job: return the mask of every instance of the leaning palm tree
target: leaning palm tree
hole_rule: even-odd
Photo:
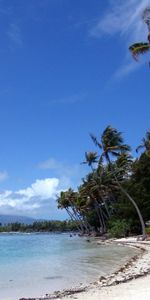
[[[68,198],[68,192],[66,191],[67,192],[62,191],[59,196],[58,195],[56,200],[57,202],[57,208],[60,209],[65,209],[67,213],[72,221],[75,221],[76,226],[79,232],[82,232],[83,230],[82,226],[81,225],[76,217],[76,216],[72,210],[71,208],[70,210],[70,204]]]
[[[136,148],[136,152],[138,152],[140,150],[144,149],[147,156],[150,157],[150,130],[146,132],[146,137],[142,139],[142,143]]]
[[[105,159],[107,162],[111,172],[114,177],[117,184],[121,191],[128,199],[133,205],[135,208],[139,217],[142,229],[142,233],[143,241],[146,237],[145,225],[143,219],[143,218],[139,209],[136,203],[133,199],[124,188],[121,184],[117,177],[113,164],[110,158],[110,156],[114,157],[118,157],[123,153],[129,153],[130,149],[129,145],[124,144],[122,133],[117,131],[117,129],[110,127],[112,126],[107,126],[103,133],[101,137],[101,141],[99,142],[96,137],[92,134],[91,133],[91,137],[96,146],[97,146],[101,149],[102,153],[100,157],[99,163],[101,163],[102,159],[106,158]]]
[[[88,211],[90,209],[95,211],[98,218],[99,223],[100,227],[100,232],[103,234],[106,230],[106,226],[102,209],[99,202],[98,203],[97,195],[97,191],[93,185],[93,182],[90,180],[86,182],[84,180],[84,185],[82,185],[80,189],[80,194],[81,192],[82,197],[86,198],[86,203],[85,201],[84,207],[81,207],[84,209]]]

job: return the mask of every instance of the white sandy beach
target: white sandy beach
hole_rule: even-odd
[[[104,287],[100,289],[96,288],[88,291],[88,292],[77,294],[75,296],[65,297],[64,296],[63,300],[73,299],[82,300],[150,300],[150,275],[140,278],[136,279],[129,282],[120,284],[115,286],[108,287]]]

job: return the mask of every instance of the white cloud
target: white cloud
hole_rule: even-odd
[[[8,173],[5,171],[0,171],[0,182],[6,180],[8,177]]]
[[[23,196],[26,198],[28,198],[37,197],[41,199],[45,199],[54,198],[59,184],[59,180],[56,178],[47,178],[43,180],[36,180],[36,182],[31,185],[31,187],[17,191],[16,195],[17,194]]]
[[[128,50],[129,45],[141,41],[146,41],[148,32],[146,24],[142,21],[142,13],[145,8],[150,6],[150,0],[141,0],[143,1],[135,0],[109,0],[109,8],[96,24],[90,30],[90,34],[91,36],[99,38],[105,35],[113,36],[114,35],[119,34],[123,41],[125,48],[128,52],[125,57],[124,62],[120,68],[116,71],[115,77],[120,77],[124,76],[137,69],[137,64],[131,62],[131,58],[132,59]]]
[[[1,214],[6,214],[28,216],[40,218],[47,217],[51,219],[63,218],[64,214],[62,211],[58,210],[56,201],[57,195],[59,195],[61,191],[66,190],[70,187],[76,188],[85,172],[83,166],[79,165],[75,165],[69,166],[68,164],[59,162],[52,158],[51,158],[39,164],[38,167],[43,172],[47,174],[47,171],[53,173],[50,178],[46,175],[44,179],[38,179],[29,186],[19,189],[15,191],[9,190],[5,190],[0,193],[0,210]],[[0,172],[0,180],[1,180],[7,177],[7,172]]]
[[[60,192],[61,190],[65,190],[70,186],[67,186],[67,182],[59,180],[58,178],[46,178],[44,179],[37,179],[31,186],[15,191],[7,190],[0,193],[0,210],[2,214],[7,214],[35,216],[49,215],[50,218],[53,218],[52,213],[57,215],[56,202],[56,197]]]

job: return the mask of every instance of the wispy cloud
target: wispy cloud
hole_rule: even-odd
[[[53,99],[48,103],[51,104],[68,104],[72,105],[70,104],[75,104],[79,102],[85,101],[85,100],[87,97],[87,93],[85,92],[80,92],[82,93],[75,94],[68,96],[63,97],[61,98]]]
[[[142,13],[145,8],[150,6],[150,0],[141,0],[143,1],[135,0],[109,0],[109,8],[96,24],[90,29],[90,35],[94,37],[100,38],[104,35],[114,36],[118,34],[123,40],[127,50],[130,43],[146,40],[147,36],[147,29],[142,19]],[[130,56],[126,54],[125,61],[117,72],[118,76],[124,76],[137,69],[136,63],[132,64]]]
[[[12,3],[6,3],[6,1],[2,0],[0,0],[0,14],[3,15],[7,16],[11,15],[13,10],[11,4]]]
[[[0,7],[0,13],[1,15],[5,15],[8,16],[12,14],[12,10],[11,7],[3,8],[5,7],[1,8],[3,7]]]
[[[113,79],[119,79],[123,77],[128,75],[130,73],[138,69],[141,65],[131,61],[132,62],[127,62],[129,63],[125,62],[126,63],[122,64],[121,68],[120,66],[113,75]]]
[[[18,47],[22,47],[23,45],[23,43],[21,31],[18,25],[14,23],[11,23],[9,27],[9,29],[7,33],[8,36],[12,44]]]
[[[5,171],[0,171],[0,182],[6,180],[8,177],[8,173]]]
[[[40,163],[39,163],[37,167],[42,170],[49,170],[54,171],[57,175],[62,177],[62,173],[63,174],[63,178],[68,178],[68,182],[72,183],[71,182],[71,178],[77,178],[81,180],[82,175],[84,171],[82,166],[80,164],[76,164],[70,165],[64,162],[60,162],[56,160],[53,158],[49,158],[49,159]]]
[[[40,169],[47,170],[45,169],[56,170],[62,170],[62,169],[64,166],[62,163],[58,162],[54,159],[53,158],[49,158],[49,159],[38,164],[38,168]]]
[[[143,33],[146,31],[145,26],[141,17],[143,11],[146,7],[150,6],[150,1],[148,0],[141,0],[143,1],[135,0],[114,0],[112,1],[108,1],[110,2],[109,9],[105,14],[90,31],[91,35],[99,37],[105,34],[113,35],[118,33],[122,36],[129,37],[127,38],[134,39],[138,39],[143,38]]]

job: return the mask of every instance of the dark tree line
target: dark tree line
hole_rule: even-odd
[[[70,221],[61,221],[58,220],[54,221],[36,221],[29,225],[27,224],[23,224],[18,222],[2,225],[1,223],[0,228],[0,232],[40,232],[58,232],[77,231],[76,224],[73,222],[69,220]]]

